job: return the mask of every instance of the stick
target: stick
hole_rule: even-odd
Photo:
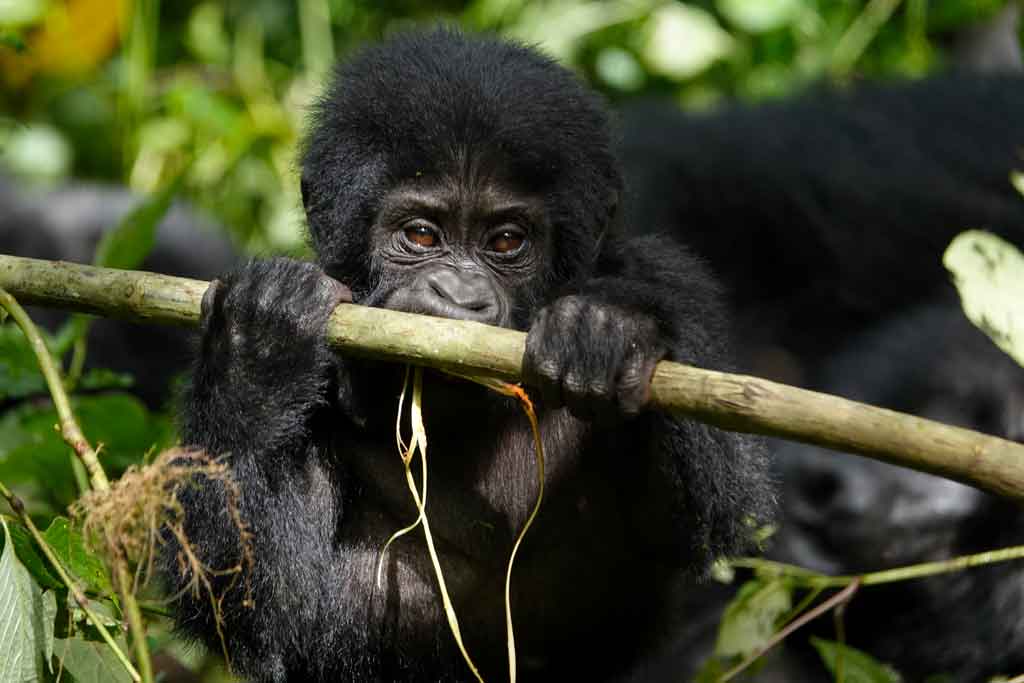
[[[1024,446],[1003,439],[872,406],[748,376],[713,371],[662,361],[656,369],[650,389],[653,407],[730,430],[776,436],[858,454],[953,479],[1011,499],[1024,501]],[[330,343],[340,351],[354,355],[427,366],[464,374],[487,375],[514,382],[519,381],[526,334],[473,322],[441,319],[343,303],[332,313],[327,332]],[[206,282],[149,273],[126,271],[0,255],[0,285],[23,302],[141,322],[196,326]]]

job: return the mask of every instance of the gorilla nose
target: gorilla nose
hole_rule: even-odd
[[[428,306],[436,309],[435,314],[447,317],[473,320],[490,323],[497,323],[500,315],[500,307],[493,283],[485,274],[456,270],[449,268],[441,268],[426,276],[425,280],[428,290],[426,294]]]
[[[830,519],[834,523],[842,523],[879,513],[886,505],[880,498],[885,487],[883,481],[874,481],[867,470],[854,466],[844,466],[837,461],[805,465],[799,472],[787,477],[788,503],[801,518]],[[827,458],[836,456],[823,454],[819,457]]]

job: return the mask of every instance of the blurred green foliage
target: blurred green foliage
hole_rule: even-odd
[[[362,43],[416,22],[447,21],[473,29],[494,30],[538,45],[577,70],[613,100],[654,93],[675,97],[683,106],[708,106],[727,98],[758,99],[781,96],[825,78],[924,74],[946,63],[948,38],[966,26],[991,18],[1006,0],[549,0],[530,2],[523,0],[207,0],[0,0],[0,112],[0,163],[11,173],[46,183],[72,176],[122,182],[143,193],[159,188],[187,168],[183,192],[228,227],[241,245],[254,251],[301,249],[303,229],[294,156],[306,113],[333,61]]]

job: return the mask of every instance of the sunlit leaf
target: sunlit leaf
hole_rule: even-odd
[[[66,670],[73,675],[77,683],[129,683],[132,679],[108,645],[102,641],[93,641],[74,637],[67,639],[56,639],[55,653]],[[123,638],[120,645],[124,651]]]
[[[794,21],[805,4],[800,0],[717,0],[716,5],[721,14],[731,23],[742,30],[751,33],[760,33],[775,30],[787,25]]]
[[[124,217],[115,229],[105,232],[96,249],[94,264],[98,266],[125,269],[134,269],[141,265],[152,249],[155,243],[157,227],[166,214],[173,200],[180,190],[183,176],[179,175],[162,189],[142,201]]]
[[[0,0],[0,26],[22,26],[36,22],[41,18],[48,4],[48,0]]]
[[[14,550],[19,560],[32,576],[35,581],[44,589],[60,589],[65,587],[38,547],[28,530],[13,518],[5,516]]]
[[[750,580],[743,585],[724,611],[714,654],[720,657],[747,656],[762,648],[776,632],[779,626],[778,621],[792,609],[792,584],[781,578],[768,581],[757,579]]]
[[[837,672],[841,667],[843,683],[899,683],[903,680],[900,675],[890,667],[879,662],[865,653],[843,644],[818,638],[812,637],[811,642],[818,652],[823,662],[833,676],[837,676]]]
[[[112,593],[113,589],[103,563],[86,547],[84,537],[79,530],[71,526],[69,520],[61,516],[53,520],[44,534],[45,539],[64,566],[74,576],[81,581],[86,590],[95,593],[105,594]]]
[[[1011,182],[1016,190],[1024,196],[1024,172],[1017,171],[1013,171],[1010,176]]]
[[[632,53],[618,47],[609,47],[600,51],[595,60],[595,69],[598,76],[602,81],[615,88],[622,91],[634,91],[643,87],[646,77],[642,67]]]
[[[992,234],[981,231],[968,231],[956,237],[945,252],[944,261],[959,292],[964,310],[970,320],[1019,363],[1024,364],[1024,256],[1011,244]]]
[[[73,156],[73,151],[69,142],[62,131],[50,125],[39,123],[16,128],[11,131],[4,146],[4,165],[12,173],[18,176],[39,181],[54,181],[67,175],[71,167]]]
[[[724,31],[711,14],[697,7],[677,3],[665,4],[650,16],[648,30],[642,53],[647,64],[654,72],[678,80],[689,78],[703,72],[716,61],[730,54],[734,47],[732,37]]]
[[[0,525],[3,529],[4,546],[0,558],[0,683],[34,683],[43,677],[43,655],[52,644],[53,631],[52,618],[55,612],[52,592],[45,598],[42,590],[18,559],[5,519],[0,518]],[[45,622],[48,614],[51,622],[48,628]]]

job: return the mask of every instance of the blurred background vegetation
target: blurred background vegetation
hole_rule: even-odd
[[[757,100],[783,96],[820,81],[868,77],[915,77],[950,65],[968,32],[993,20],[1007,5],[1005,0],[637,0],[207,0],[0,0],[0,171],[35,184],[54,184],[71,177],[114,182],[148,194],[184,173],[183,194],[229,231],[238,246],[246,251],[301,251],[304,238],[294,155],[306,112],[332,62],[364,42],[418,21],[448,21],[473,29],[494,30],[537,44],[578,71],[613,101],[653,94],[671,96],[687,107],[709,107],[729,99]]]

